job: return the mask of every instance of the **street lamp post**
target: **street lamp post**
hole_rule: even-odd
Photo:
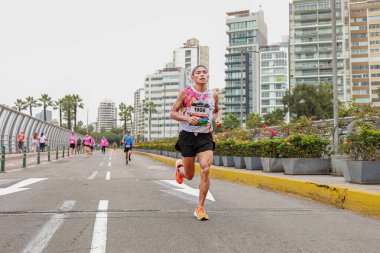
[[[337,152],[339,143],[338,122],[338,101],[337,80],[337,51],[336,30],[336,0],[331,0],[331,4],[332,32],[332,53],[333,75],[333,104],[334,132],[333,138],[334,146],[334,150],[336,154]]]

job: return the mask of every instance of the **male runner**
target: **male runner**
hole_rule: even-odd
[[[126,131],[126,134],[123,139],[124,147],[124,153],[126,153],[126,164],[128,164],[128,161],[131,161],[131,156],[133,144],[133,140],[131,136],[130,135],[130,131]]]
[[[218,94],[207,89],[207,85],[209,78],[208,70],[205,66],[199,65],[192,70],[192,79],[195,84],[181,92],[171,111],[171,118],[180,122],[181,131],[175,148],[180,151],[183,158],[176,161],[175,176],[177,183],[181,184],[184,178],[191,180],[195,172],[195,157],[197,154],[199,162],[201,178],[199,186],[199,201],[194,213],[195,217],[199,220],[206,220],[209,218],[205,211],[204,206],[207,194],[210,184],[209,171],[212,161],[214,147],[215,143],[213,141],[211,132],[212,130],[212,119],[215,118],[216,127],[221,128],[222,122],[219,117]]]

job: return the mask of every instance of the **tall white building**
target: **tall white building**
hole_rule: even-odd
[[[106,100],[102,101],[99,106],[98,109],[98,113],[96,129],[98,132],[111,130],[112,128],[116,128],[117,124],[117,109],[114,102],[106,99]]]
[[[153,102],[155,105],[156,112],[151,114],[151,118],[149,123],[149,112],[144,113],[144,138],[149,140],[149,135],[151,140],[155,140],[164,138],[177,136],[180,130],[178,122],[170,119],[170,115],[171,109],[181,90],[191,85],[192,81],[190,78],[190,71],[182,68],[164,68],[151,75],[146,76],[145,85],[145,103]]]
[[[173,59],[174,67],[180,67],[190,71],[198,65],[203,65],[209,68],[209,48],[206,46],[201,46],[198,39],[192,38],[185,42],[183,47],[176,49],[173,53]]]
[[[289,5],[289,33],[290,39],[289,43],[290,75],[290,88],[292,89],[299,84],[307,84],[314,85],[326,83],[332,84],[332,34],[331,11],[331,0],[294,0]],[[338,74],[337,78],[338,96],[341,101],[346,101],[350,99],[350,79],[349,32],[348,27],[349,21],[348,4],[348,0],[336,0],[336,25],[337,47],[337,58]]]
[[[232,113],[239,119],[252,112],[259,113],[259,47],[267,44],[267,26],[264,20],[264,11],[251,12],[248,10],[240,11],[227,13],[227,18],[226,20],[229,43],[227,47],[226,64],[227,68],[225,72],[226,76],[225,78],[226,84],[225,104],[226,108],[224,114]]]
[[[263,116],[277,109],[283,109],[284,107],[282,101],[282,99],[286,92],[289,88],[289,78],[288,71],[289,73],[288,62],[288,41],[274,45],[266,46],[260,48],[260,95],[260,116]],[[285,121],[290,121],[287,117]]]
[[[134,117],[133,124],[133,129],[132,131],[135,141],[138,141],[143,140],[144,136],[144,114],[145,94],[145,90],[144,88],[140,88],[134,92],[134,114],[133,119]]]

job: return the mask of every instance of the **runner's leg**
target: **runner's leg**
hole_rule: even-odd
[[[183,169],[180,169],[181,174],[187,179],[190,180],[194,177],[195,171],[195,157],[184,157],[182,158],[183,164]]]
[[[198,206],[203,207],[205,202],[210,185],[209,172],[209,170],[211,166],[213,155],[213,151],[205,151],[197,154],[200,162],[200,174],[201,178],[199,186],[200,193],[199,194],[199,201]]]

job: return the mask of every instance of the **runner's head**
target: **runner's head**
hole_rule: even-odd
[[[88,132],[87,134],[86,132],[85,137],[89,137]]]
[[[207,67],[203,65],[198,65],[193,69],[191,77],[193,81],[197,84],[203,85],[207,84],[209,79],[209,75]]]
[[[130,131],[128,129],[126,132],[126,135],[130,136],[128,135],[130,135]]]

